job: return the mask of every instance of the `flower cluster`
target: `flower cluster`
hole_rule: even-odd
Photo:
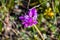
[[[30,10],[29,8],[28,14],[24,15],[25,16],[20,16],[19,19],[22,20],[22,23],[24,26],[25,27],[33,26],[33,24],[37,24],[37,10],[35,8],[31,8]]]
[[[49,9],[46,9],[44,14],[46,18],[53,18],[54,16],[54,14],[51,8],[47,8]]]

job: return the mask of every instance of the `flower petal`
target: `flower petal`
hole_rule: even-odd
[[[24,16],[20,16],[19,18],[20,20],[24,20]]]
[[[31,17],[37,14],[37,10],[35,8],[31,8],[29,11],[29,16]]]

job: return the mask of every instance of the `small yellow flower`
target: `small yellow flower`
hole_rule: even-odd
[[[51,13],[47,13],[49,14],[47,15],[51,17],[55,15],[54,14],[53,12],[49,12]]]
[[[51,7],[50,9],[49,7],[49,12],[52,11]]]
[[[46,18],[53,18],[54,16],[54,14],[51,8],[47,8],[49,9],[46,9],[44,14]]]

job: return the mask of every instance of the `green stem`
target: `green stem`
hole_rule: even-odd
[[[38,29],[36,25],[34,25],[35,28],[39,35],[41,36],[42,40],[45,40],[42,35],[40,30]]]
[[[33,26],[32,28],[34,33],[35,33],[35,30]]]

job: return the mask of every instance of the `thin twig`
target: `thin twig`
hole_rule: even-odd
[[[29,10],[30,0],[29,1],[27,6],[27,10],[28,8]]]

